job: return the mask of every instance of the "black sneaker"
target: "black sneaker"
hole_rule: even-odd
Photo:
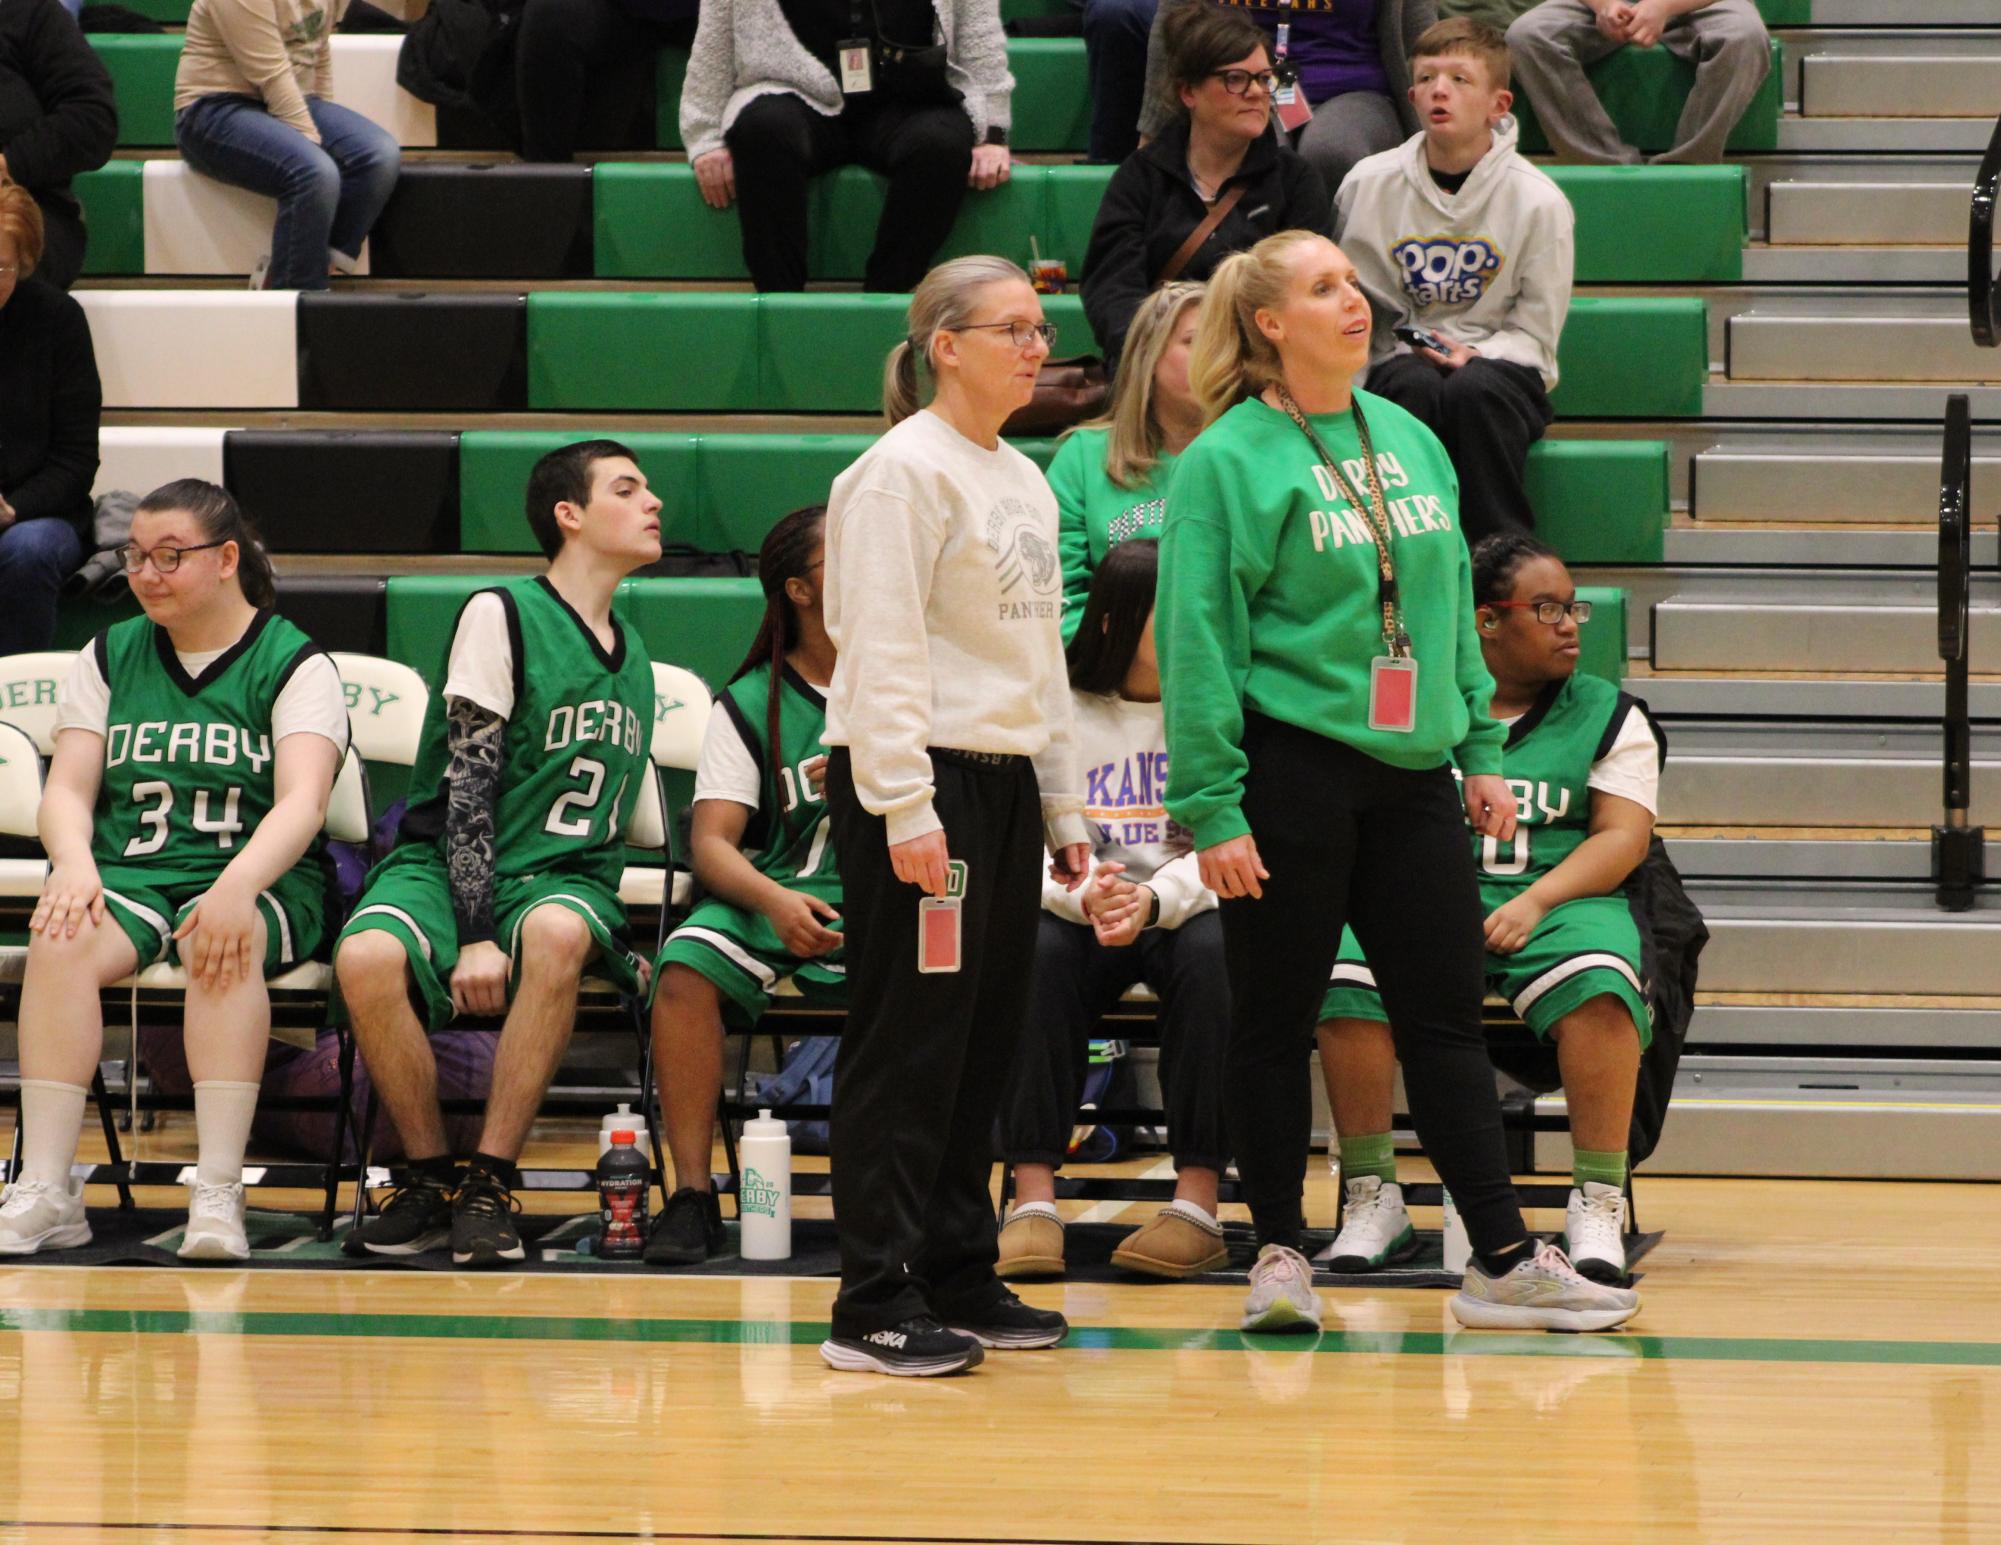
[[[524,1258],[525,1252],[513,1217],[519,1207],[510,1188],[500,1179],[481,1168],[469,1168],[462,1178],[451,1210],[450,1237],[454,1265],[488,1267]]]
[[[893,1376],[926,1377],[958,1373],[978,1365],[985,1355],[978,1339],[949,1330],[929,1315],[919,1315],[883,1329],[860,1333],[834,1333],[819,1348],[823,1361],[836,1370],[880,1373]]]
[[[448,1183],[429,1175],[413,1174],[409,1180],[389,1192],[378,1214],[365,1220],[353,1232],[352,1239],[369,1253],[388,1256],[414,1255],[439,1248],[450,1240],[453,1215],[453,1189]]]
[[[939,1318],[955,1332],[975,1338],[983,1347],[1007,1350],[1023,1350],[1055,1347],[1067,1337],[1068,1320],[1059,1312],[1035,1309],[1004,1288],[998,1296],[976,1306],[939,1310]]]
[[[645,1262],[657,1265],[699,1265],[721,1250],[727,1238],[716,1193],[684,1187],[672,1194],[661,1214],[654,1222],[642,1256]]]

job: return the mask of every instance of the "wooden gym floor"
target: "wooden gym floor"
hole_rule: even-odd
[[[1072,1342],[1057,1352],[998,1355],[964,1378],[910,1382],[831,1373],[816,1356],[833,1284],[810,1279],[0,1267],[0,1541],[289,1540],[1062,1541],[2001,1540],[2001,1187],[1642,1179],[1641,1218],[1668,1236],[1646,1263],[1645,1308],[1631,1333],[1599,1337],[1456,1333],[1435,1290],[1325,1291],[1329,1325],[1318,1341],[1238,1336],[1238,1291],[1148,1284],[1028,1286],[1026,1296],[1070,1315]],[[140,1142],[148,1157],[188,1152],[184,1117]],[[539,1141],[543,1157],[572,1163],[587,1138],[574,1128]],[[1316,1160],[1309,1208],[1329,1217],[1332,1195]]]

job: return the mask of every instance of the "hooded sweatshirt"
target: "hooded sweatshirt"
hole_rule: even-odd
[[[1484,355],[1537,370],[1547,391],[1558,385],[1557,350],[1571,294],[1574,266],[1573,211],[1556,183],[1517,152],[1518,125],[1508,116],[1494,133],[1493,143],[1456,194],[1446,192],[1431,177],[1422,131],[1395,149],[1366,158],[1351,171],[1337,194],[1336,239],[1357,268],[1377,315],[1372,359],[1409,351],[1390,331],[1394,325],[1427,327]]]

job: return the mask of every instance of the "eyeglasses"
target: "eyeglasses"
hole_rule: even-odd
[[[1593,613],[1593,602],[1578,600],[1568,603],[1552,600],[1534,601],[1506,601],[1485,603],[1496,610],[1533,609],[1537,622],[1554,627],[1568,614],[1579,626],[1588,623]]]
[[[0,263],[0,279],[16,275],[20,272],[19,264],[10,263]]]
[[[1037,336],[1052,350],[1058,336],[1058,325],[1049,322],[1035,323],[1009,321],[989,324],[969,324],[954,331],[977,330],[1006,330],[1012,345],[1018,349],[1026,349]]]
[[[1274,71],[1253,72],[1239,68],[1230,68],[1208,72],[1211,78],[1219,79],[1227,93],[1241,96],[1247,94],[1251,85],[1255,83],[1268,95],[1274,95],[1282,82],[1282,77]]]
[[[148,550],[140,548],[137,544],[129,544],[118,550],[125,572],[134,575],[138,574],[150,559],[157,573],[167,575],[176,572],[186,554],[216,548],[226,544],[229,539],[186,547],[164,545]]]

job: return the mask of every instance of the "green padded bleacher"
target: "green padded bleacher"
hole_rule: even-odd
[[[1587,67],[1587,73],[1624,140],[1645,153],[1657,153],[1673,146],[1677,123],[1693,82],[1695,68],[1658,45],[1647,49],[1624,47]],[[1783,82],[1779,42],[1772,40],[1770,72],[1730,135],[1726,148],[1734,153],[1776,150],[1779,121],[1783,111]],[[1518,92],[1514,109],[1521,126],[1520,149],[1529,154],[1546,153],[1550,147],[1529,101]]]
[[[179,34],[92,34],[88,38],[112,77],[118,108],[120,146],[153,147],[174,145],[173,90],[181,43]]]
[[[89,275],[137,275],[146,272],[144,233],[144,162],[133,160],[113,160],[98,170],[86,172],[73,179],[72,188],[84,209],[88,236],[83,274]]]
[[[637,434],[623,435],[663,500],[663,539],[713,551],[756,551],[774,521],[791,509],[825,500],[832,481],[872,443],[868,434]],[[1569,561],[1587,563],[1659,562],[1669,505],[1667,443],[1659,440],[1546,440],[1531,449],[1527,485],[1538,514],[1539,530]],[[536,458],[582,431],[467,431],[460,440],[461,545],[469,553],[519,554],[535,551],[521,511],[521,490]],[[1057,448],[1054,440],[1022,440],[1014,444],[1044,467]]]
[[[1577,589],[1577,598],[1591,602],[1594,608],[1592,620],[1580,629],[1580,653],[1578,669],[1621,686],[1627,673],[1627,593],[1621,588],[1581,585]]]
[[[528,296],[529,406],[536,410],[871,412],[879,406],[882,360],[906,326],[907,306],[902,297],[852,294],[542,292]],[[1574,300],[1561,347],[1557,412],[1570,417],[1678,417],[1698,414],[1708,361],[1704,303],[1697,297],[1585,297]],[[1059,355],[1097,351],[1077,296],[1046,297],[1045,313],[1060,326]]]

